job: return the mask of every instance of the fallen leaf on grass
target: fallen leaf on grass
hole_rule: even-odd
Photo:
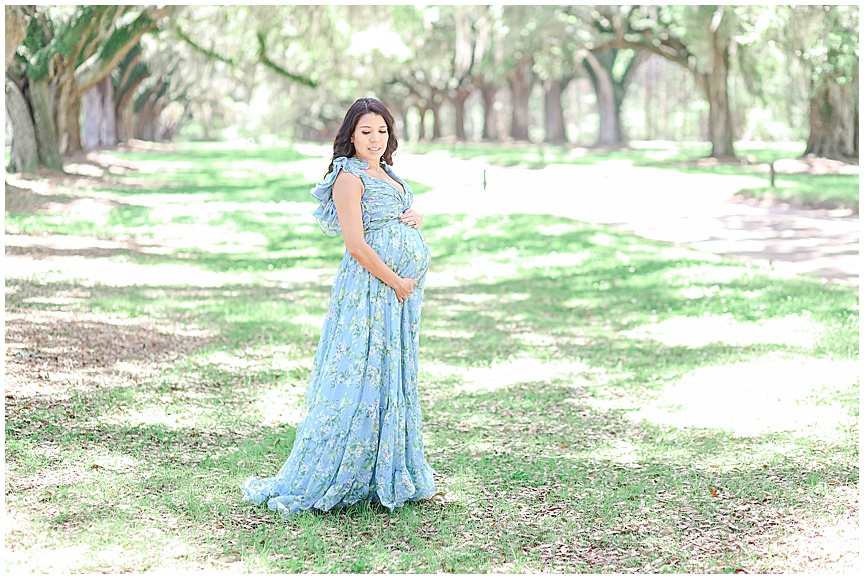
[[[716,498],[719,497],[719,496],[717,492],[713,487],[709,486],[708,489],[712,495],[713,496]]]

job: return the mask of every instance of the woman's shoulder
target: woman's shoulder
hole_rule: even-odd
[[[336,172],[338,168],[342,170],[339,174],[340,177],[343,173],[348,173],[362,179],[365,173],[365,169],[369,167],[368,163],[363,159],[356,157],[340,157],[333,160],[333,171]]]
[[[349,183],[353,185],[362,186],[363,182],[361,177],[355,173],[347,169],[343,171],[339,171],[334,180],[334,186],[337,185],[347,184]]]

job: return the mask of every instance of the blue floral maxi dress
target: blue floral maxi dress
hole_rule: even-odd
[[[417,388],[419,326],[425,279],[431,252],[419,231],[398,221],[398,216],[412,205],[413,191],[383,162],[382,167],[404,188],[404,192],[364,172],[370,165],[360,158],[335,158],[333,171],[311,191],[320,204],[314,214],[324,232],[333,237],[340,231],[331,189],[340,170],[348,171],[361,179],[365,188],[361,200],[365,240],[400,277],[411,277],[419,281],[412,295],[400,304],[393,289],[371,274],[346,251],[336,274],[304,402],[305,417],[298,426],[292,452],[274,478],[249,477],[242,485],[245,500],[257,504],[263,503],[287,517],[296,512],[312,509],[326,510],[367,499],[378,502],[392,510],[408,502],[434,496],[433,471],[424,458],[421,412]]]

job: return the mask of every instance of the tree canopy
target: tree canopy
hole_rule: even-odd
[[[710,141],[715,158],[735,158],[734,141],[740,137],[769,139],[775,135],[807,141],[807,153],[845,159],[858,157],[858,6],[817,6],[614,6],[454,5],[334,6],[7,6],[7,111],[13,127],[12,168],[62,167],[62,156],[136,137],[145,139],[253,137],[270,136],[329,141],[347,105],[359,96],[375,96],[391,107],[402,135],[416,139],[513,140],[621,147],[632,137]]]

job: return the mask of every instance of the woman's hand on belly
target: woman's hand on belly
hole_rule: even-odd
[[[397,284],[393,286],[397,296],[397,300],[401,303],[413,294],[415,286],[419,284],[414,278],[401,278]]]
[[[411,208],[409,208],[402,213],[398,219],[402,223],[411,227],[418,228],[421,226],[423,219],[421,215]]]

